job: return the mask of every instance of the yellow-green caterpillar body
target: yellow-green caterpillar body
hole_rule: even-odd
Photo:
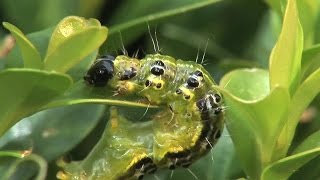
[[[199,64],[189,61],[177,60],[170,56],[158,54],[150,54],[140,60],[126,56],[118,56],[114,58],[110,56],[106,56],[99,59],[91,66],[84,78],[87,83],[94,86],[106,86],[116,90],[116,95],[125,95],[134,94],[147,99],[149,103],[163,107],[149,122],[132,122],[118,115],[113,110],[103,137],[86,159],[80,162],[75,162],[65,167],[64,172],[60,172],[60,179],[142,179],[145,173],[153,173],[160,168],[166,168],[173,169],[177,167],[187,167],[210,151],[221,135],[223,128],[224,121],[223,102],[221,94],[215,88],[215,83],[208,72]]]

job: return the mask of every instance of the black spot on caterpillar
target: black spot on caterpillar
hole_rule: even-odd
[[[224,121],[223,99],[220,93],[214,88],[215,83],[208,72],[199,64],[189,61],[177,60],[169,56],[158,54],[151,54],[140,60],[126,56],[118,56],[113,60],[109,57],[100,59],[90,68],[84,78],[87,83],[96,86],[106,85],[115,90],[117,95],[125,95],[134,94],[147,99],[152,104],[163,106],[163,110],[154,115],[150,121],[133,123],[116,114],[114,109],[105,131],[104,137],[84,161],[72,163],[65,167],[64,172],[60,172],[58,178],[64,179],[142,179],[145,173],[153,173],[160,168],[174,169],[178,167],[187,167],[210,151],[221,135]],[[99,73],[101,68],[105,73]]]

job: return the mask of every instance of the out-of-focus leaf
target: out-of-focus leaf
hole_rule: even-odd
[[[306,0],[300,1],[302,0],[296,0],[298,8],[299,13],[299,17],[303,31],[304,37],[304,47],[309,47],[314,44],[314,40],[316,25],[316,21],[318,17],[320,5],[319,7],[318,2],[320,1],[316,0]]]
[[[49,28],[38,32],[36,32],[26,35],[27,37],[39,52],[40,55],[42,60],[43,60],[46,54],[47,49],[49,41],[50,38],[53,30],[53,28]],[[20,50],[18,46],[15,46],[10,52],[6,58],[6,62],[5,67],[8,68],[21,68],[23,67],[23,63],[22,59],[23,59],[21,55]]]
[[[167,50],[176,50],[176,48],[172,48],[168,45],[170,44],[174,41],[178,42],[182,42],[186,45],[191,47],[194,50],[199,49],[199,45],[202,44],[206,46],[206,53],[207,57],[209,55],[217,58],[220,59],[228,57],[232,57],[231,53],[229,52],[215,41],[215,40],[211,39],[207,39],[209,38],[204,34],[201,34],[197,32],[193,31],[192,31],[186,27],[177,25],[178,24],[170,23],[166,23],[166,24],[162,26],[160,30],[161,30],[158,34],[165,37],[166,39],[170,39],[169,43],[162,46]],[[208,45],[204,44],[208,43]]]
[[[23,57],[24,62],[24,66],[27,68],[30,68],[39,69],[43,68],[43,63],[42,63],[40,55],[38,51],[34,46],[20,30],[15,26],[9,23],[5,22],[3,24],[4,28],[5,27],[9,30],[14,37],[17,43],[18,44]]]
[[[78,11],[81,16],[86,17],[97,17],[101,12],[102,9],[103,11],[104,4],[108,2],[107,1],[101,0],[80,0],[78,4]]]
[[[107,36],[108,29],[100,25],[99,21],[92,19],[87,20],[83,18],[73,16],[69,16],[62,20],[57,26],[55,30],[52,35],[45,60],[45,70],[54,70],[60,72],[65,72],[78,63],[85,57],[87,56],[95,50],[106,40]]]
[[[4,58],[1,58],[0,56],[0,71],[3,70],[5,63],[5,62]]]
[[[280,35],[276,44],[271,54],[269,62],[270,70],[270,81],[271,89],[275,88],[276,86],[280,86],[289,89],[291,94],[293,94],[297,87],[300,80],[300,73],[301,58],[303,47],[303,34],[301,26],[299,21],[297,9],[296,0],[288,0],[286,11],[284,17],[282,29]]]
[[[306,78],[312,73],[319,68],[320,68],[320,60],[319,62],[320,56],[320,44],[318,44],[308,49],[304,50],[303,54],[302,55],[302,79],[304,79]]]
[[[319,142],[320,136],[320,131],[318,131],[314,133],[308,137],[294,150],[293,154],[296,154],[309,150],[320,147],[320,140]]]
[[[69,76],[70,75],[75,82],[80,81],[82,80],[85,74],[91,65],[92,65],[98,54],[98,50],[95,50],[95,51],[91,53],[87,56],[79,63],[74,66],[66,72]]]
[[[37,113],[24,119],[11,128],[0,140],[0,145],[1,149],[30,150],[34,153],[38,154],[44,157],[46,160],[51,161],[61,156],[79,143],[95,126],[103,114],[104,112],[105,106],[101,105],[94,105],[78,105],[51,109]]]
[[[0,129],[0,136],[13,125],[20,120],[20,119],[38,111],[40,107],[46,104],[51,100],[57,96],[62,94],[71,84],[71,79],[67,75],[51,72],[53,73],[49,72],[32,69],[10,69],[0,72],[0,85],[1,83],[0,89],[1,93],[0,94],[1,103],[0,107],[0,120],[1,124]]]
[[[27,36],[30,40],[36,47],[39,51],[41,55],[41,57],[45,57],[47,51],[47,47],[52,33],[53,32],[53,28],[49,28],[38,32],[33,33]],[[97,55],[97,50],[88,55],[77,64],[67,71],[67,74],[69,74],[75,82],[83,78],[84,74],[95,59]],[[6,65],[7,68],[18,67],[23,67],[23,62],[21,61],[22,57],[20,53],[19,54],[19,49],[18,47],[14,47],[7,58]]]
[[[273,48],[280,33],[282,24],[280,16],[273,10],[268,10],[270,11],[266,12],[262,19],[261,19],[259,23],[260,25],[257,30],[257,33],[255,34],[253,44],[252,42],[246,51],[246,52],[251,58],[257,61],[261,64],[263,68],[268,68],[268,59],[270,58],[270,54]]]
[[[118,32],[125,34],[142,34],[138,31],[145,32],[147,25],[147,23],[151,23],[158,22],[164,19],[169,18],[181,14],[208,6],[220,1],[218,0],[203,0],[199,1],[177,1],[165,2],[168,3],[173,3],[172,6],[167,6],[167,3],[162,6],[157,3],[163,3],[160,1],[152,1],[153,7],[155,7],[152,12],[150,12],[146,15],[139,16],[134,18],[130,19],[121,18],[122,15],[127,15],[127,13],[123,14],[118,13],[120,17],[114,17],[115,21],[121,20],[123,23],[118,24],[111,27],[110,28],[108,39],[103,45],[100,49],[100,52],[113,51],[115,47],[121,47],[121,44]],[[123,9],[124,12],[132,11],[132,7],[137,6],[139,7],[139,2],[144,5],[142,7],[146,7],[146,1],[138,1],[140,2],[135,1],[134,3],[130,1],[133,5],[129,5],[126,7],[131,9]],[[166,7],[163,9],[158,10],[161,7]],[[130,16],[133,17],[131,14],[130,12]],[[138,10],[137,14],[139,14]],[[140,27],[143,26],[143,28]]]
[[[286,0],[265,0],[274,11],[276,11],[280,16],[284,13],[283,12],[286,2]]]
[[[306,163],[320,154],[320,148],[317,148],[306,151],[281,159],[267,167],[263,172],[261,179],[263,180],[267,180],[274,179],[283,180],[288,179],[290,175],[291,175],[298,169]]]
[[[320,175],[318,171],[314,170],[319,168],[320,166],[320,156],[317,156],[317,158],[315,158],[309,162],[301,168],[297,169],[297,172],[294,173],[292,179],[303,179],[301,178],[308,179],[317,179],[319,176]],[[316,131],[316,132],[307,137],[293,152],[292,155],[296,154],[316,148],[319,148],[320,146],[320,140],[319,142],[320,136],[320,131]]]
[[[289,107],[289,111],[288,120],[287,124],[283,130],[281,138],[282,143],[287,144],[287,148],[284,150],[287,150],[293,138],[297,124],[303,112],[308,106],[320,91],[320,69],[318,69],[318,70],[311,74],[299,87],[296,92],[293,96]]]
[[[3,179],[11,179],[15,172],[17,170],[19,165],[27,161],[29,161],[33,162],[37,164],[39,169],[38,172],[37,177],[36,175],[35,180],[45,180],[48,166],[47,163],[42,157],[35,154],[31,154],[15,161],[10,167],[6,173],[4,175]]]
[[[290,176],[289,180],[293,180],[310,179],[318,179],[320,176],[320,172],[315,169],[318,169],[320,166],[320,156],[318,155],[317,157],[311,160],[303,166],[298,169]]]

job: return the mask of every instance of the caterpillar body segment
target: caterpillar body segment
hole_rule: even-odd
[[[144,122],[140,124],[136,124],[129,121],[125,118],[118,115],[116,109],[112,106],[110,119],[107,124],[103,135],[96,146],[84,160],[77,162],[72,162],[65,167],[63,172],[58,172],[58,179],[67,180],[103,180],[138,179],[142,179],[145,173],[155,172],[157,168],[150,157],[152,157],[153,140],[152,131],[152,121]]]

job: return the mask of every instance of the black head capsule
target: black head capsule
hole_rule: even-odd
[[[89,69],[83,79],[91,85],[101,87],[106,85],[108,81],[109,80],[113,77],[114,67],[113,60],[116,59],[112,56],[108,55],[107,56],[103,56],[96,61]]]
[[[137,72],[137,70],[135,68],[131,67],[130,70],[125,70],[123,75],[122,76],[121,78],[120,76],[120,80],[128,80],[136,76]]]

